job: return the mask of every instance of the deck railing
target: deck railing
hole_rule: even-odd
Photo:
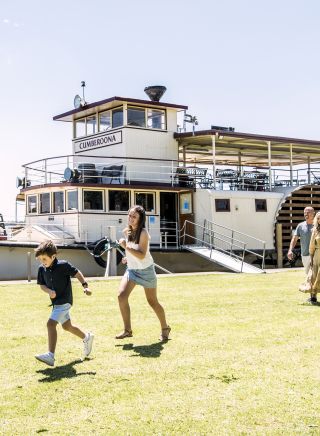
[[[268,168],[243,166],[239,167],[216,167],[214,176],[212,170],[212,165],[184,165],[176,160],[158,159],[126,158],[117,156],[113,157],[108,157],[81,155],[65,155],[31,162],[24,165],[24,174],[21,180],[23,187],[65,182],[97,184],[113,184],[132,185],[141,184],[166,185],[178,187],[224,190],[242,190],[265,191],[275,190],[308,184],[320,184],[320,168],[316,166],[292,169],[277,167]]]

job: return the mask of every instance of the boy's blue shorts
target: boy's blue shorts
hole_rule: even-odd
[[[51,319],[61,324],[61,325],[65,323],[66,321],[70,320],[70,316],[69,311],[71,307],[71,304],[67,303],[66,304],[58,305],[54,305],[51,313],[50,318]]]

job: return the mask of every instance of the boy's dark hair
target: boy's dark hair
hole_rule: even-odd
[[[57,254],[57,248],[55,244],[50,240],[49,240],[41,243],[35,250],[35,256],[36,258],[41,255],[46,255],[50,257],[51,257],[56,254]]]
[[[128,241],[133,242],[138,244],[139,242],[141,233],[143,228],[145,228],[146,215],[145,210],[142,206],[138,205],[133,205],[135,206],[131,207],[128,213],[131,211],[135,212],[139,214],[139,220],[138,227],[134,233],[130,227],[129,228],[128,237]]]

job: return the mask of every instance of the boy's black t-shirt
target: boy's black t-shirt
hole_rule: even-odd
[[[54,290],[56,293],[56,297],[53,299],[51,299],[53,305],[60,305],[68,303],[72,305],[73,303],[73,299],[71,281],[70,277],[73,277],[79,270],[65,260],[61,260],[55,259],[50,267],[47,268],[42,265],[39,266],[38,272],[37,283],[40,285],[44,285],[50,289]]]

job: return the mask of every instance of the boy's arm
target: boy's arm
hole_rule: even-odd
[[[40,285],[41,290],[48,294],[52,299],[56,297],[56,292],[53,290],[44,285]]]
[[[89,289],[88,283],[86,281],[81,271],[79,271],[73,276],[76,278],[77,278],[83,287],[84,293],[87,295],[91,295],[92,293]]]

